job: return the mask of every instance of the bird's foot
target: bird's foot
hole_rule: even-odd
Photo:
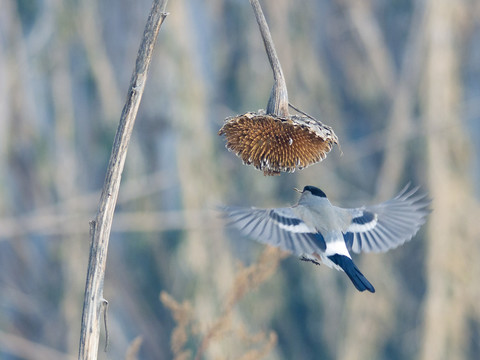
[[[314,258],[305,256],[306,255],[302,255],[299,259],[302,261],[310,262],[316,265],[319,265],[320,267],[321,263],[319,261]]]

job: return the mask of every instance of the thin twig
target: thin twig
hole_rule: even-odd
[[[109,302],[105,299],[104,298],[102,302],[103,304],[103,312],[104,318],[105,338],[105,343],[104,352],[107,352],[108,347],[109,343],[109,339],[108,322],[108,308]]]
[[[114,212],[119,190],[121,177],[131,135],[146,82],[148,70],[157,36],[164,19],[167,15],[165,11],[167,0],[154,0],[150,14],[146,25],[136,61],[135,69],[133,73],[126,102],[124,106],[115,138],[95,221],[95,230],[92,238],[86,283],[80,339],[79,354],[80,360],[97,358],[100,333],[100,325],[102,306],[104,304],[103,287],[109,238]]]
[[[299,113],[313,120],[318,122],[318,120],[312,116],[305,112],[299,109],[290,103],[288,105],[294,110]]]
[[[289,117],[288,104],[288,95],[286,83],[280,63],[280,62],[276,53],[272,37],[267,23],[261,7],[258,0],[250,0],[263,40],[269,61],[273,71],[274,82],[267,107],[267,114],[274,114],[283,117]]]

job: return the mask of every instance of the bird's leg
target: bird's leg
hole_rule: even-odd
[[[319,265],[320,267],[321,263],[319,261],[314,258],[305,256],[306,255],[302,255],[299,259],[302,261],[310,262],[316,265]]]

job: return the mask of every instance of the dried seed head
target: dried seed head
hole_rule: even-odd
[[[281,172],[293,172],[296,168],[301,169],[324,159],[334,144],[338,143],[338,139],[331,128],[305,116],[291,116],[287,118],[283,118],[273,115],[260,113],[245,113],[247,114],[227,118],[223,126],[217,134],[226,136],[227,142],[226,147],[242,159],[245,164],[252,165],[256,168],[263,171],[265,175],[277,175]]]

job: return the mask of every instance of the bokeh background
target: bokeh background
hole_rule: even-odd
[[[272,75],[248,0],[168,1],[169,14],[162,27],[127,158],[110,243],[104,293],[109,303],[109,349],[99,354],[100,359],[149,359],[192,358],[220,317],[227,320],[198,357],[208,359],[342,359],[478,359],[480,351],[480,185],[480,1],[470,0],[265,0],[261,0],[285,74],[291,103],[333,127],[341,142],[323,162],[292,174],[267,178],[229,153],[217,133],[225,117],[265,108],[272,84]],[[0,359],[74,359],[77,355],[89,244],[89,220],[94,219],[108,160],[151,1],[101,0],[0,0]],[[433,199],[433,214],[412,242],[388,253],[356,256],[355,261],[378,291],[374,294],[358,293],[344,274],[287,257],[276,267],[258,257],[265,248],[225,228],[215,209],[220,204],[267,207],[291,204],[299,197],[292,189],[309,184],[321,187],[334,203],[351,207],[392,198],[407,182],[421,186]],[[240,285],[241,263],[255,268],[258,276],[274,270],[254,285],[247,283],[242,296],[231,296]],[[174,318],[175,302],[189,310]],[[175,327],[180,350],[170,344]],[[161,291],[170,302],[160,302]]]

